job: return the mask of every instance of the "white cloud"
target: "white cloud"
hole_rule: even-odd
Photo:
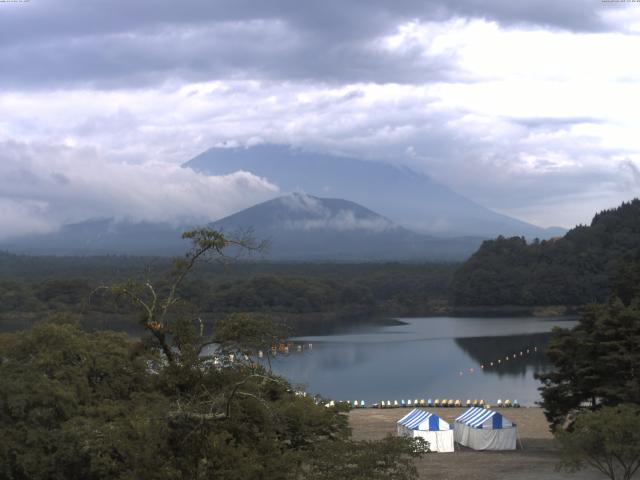
[[[393,228],[393,224],[389,221],[383,218],[366,218],[358,217],[354,211],[350,210],[340,210],[332,215],[320,218],[314,219],[287,222],[285,226],[291,230],[303,230],[307,231],[321,229],[327,229],[341,231],[346,231],[363,230],[375,232],[380,232],[389,230]]]
[[[333,211],[321,203],[319,199],[303,194],[298,193],[281,198],[281,201],[287,208],[296,213],[303,213],[305,218],[297,220],[288,220],[283,224],[284,228],[291,230],[303,230],[307,231],[321,229],[329,229],[341,231],[366,230],[376,232],[386,231],[395,228],[394,224],[386,218],[371,214],[367,215],[348,208],[343,208]]]
[[[171,164],[149,161],[137,164],[110,162],[100,158],[94,150],[39,144],[7,143],[0,145],[0,229],[3,238],[21,234],[51,231],[63,224],[99,217],[111,217],[136,221],[201,222],[215,220],[234,212],[278,195],[278,187],[263,179],[242,171],[223,176],[208,176]]]
[[[0,239],[27,234],[41,234],[53,231],[58,227],[57,223],[47,215],[47,204],[41,202],[25,200],[16,200],[0,196]]]
[[[207,57],[207,71],[180,76],[181,69],[197,70],[198,56],[179,59],[161,56],[153,69],[163,80],[149,83],[121,80],[107,88],[79,82],[55,90],[14,88],[0,92],[0,141],[4,141],[0,181],[4,226],[19,225],[15,218],[25,216],[35,230],[76,218],[144,212],[137,216],[156,219],[193,215],[205,204],[213,216],[273,195],[276,190],[265,181],[243,174],[222,178],[206,178],[175,166],[216,144],[285,143],[410,165],[487,206],[542,225],[561,224],[567,226],[586,221],[595,211],[640,193],[626,162],[640,164],[638,72],[634,59],[640,47],[640,8],[594,7],[610,30],[599,30],[589,13],[576,31],[545,27],[549,21],[520,22],[528,10],[515,2],[498,2],[498,21],[448,16],[407,20],[358,36],[359,55],[352,76],[334,74],[349,68],[353,45],[326,44],[327,59],[341,58],[340,68],[333,67],[330,82],[322,75],[323,53],[298,48],[298,43],[317,39],[306,27],[269,16],[270,21],[230,21],[222,32],[244,37],[243,49],[257,65],[246,65],[230,51],[225,53],[225,63],[233,65],[233,76],[218,72]],[[187,22],[176,30],[177,39],[187,44],[209,32],[219,36],[207,23],[191,30]],[[251,42],[262,35],[290,43],[276,43],[273,61]],[[162,40],[165,28],[144,30],[143,36]],[[287,73],[286,64],[291,58],[304,65]],[[129,42],[126,30],[115,35],[124,47]],[[572,2],[571,13],[581,10],[580,2]],[[384,76],[385,65],[399,70]],[[450,67],[455,74],[433,75]],[[546,14],[536,6],[533,16]],[[35,39],[29,48],[40,49]]]

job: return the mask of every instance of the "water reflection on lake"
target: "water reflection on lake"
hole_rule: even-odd
[[[309,392],[335,399],[364,400],[368,403],[405,398],[451,398],[464,400],[478,398],[493,403],[499,398],[518,399],[522,405],[533,405],[539,398],[539,382],[534,379],[534,373],[548,370],[550,365],[544,354],[553,326],[571,327],[577,322],[563,318],[467,318],[435,317],[399,319],[407,324],[401,325],[372,327],[348,334],[299,337],[294,340],[299,343],[312,343],[313,349],[278,356],[272,363],[274,370],[296,384],[304,384]]]

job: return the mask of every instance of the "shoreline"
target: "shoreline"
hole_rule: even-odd
[[[423,316],[441,316],[464,317],[474,316],[481,317],[536,317],[541,318],[564,317],[574,317],[580,315],[583,308],[582,306],[565,305],[533,305],[529,306],[509,305],[499,305],[495,306],[487,305],[459,306],[453,305],[445,305],[440,308],[434,310]]]

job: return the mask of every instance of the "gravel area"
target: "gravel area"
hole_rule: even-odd
[[[476,451],[457,445],[455,453],[431,453],[416,462],[422,478],[472,480],[497,480],[502,479],[535,480],[551,479],[556,480],[598,480],[607,478],[597,472],[590,469],[573,474],[554,470],[559,458],[557,445],[550,432],[541,408],[501,409],[505,417],[517,424],[523,448],[515,451],[494,452],[490,451]],[[396,422],[410,410],[406,409],[372,409],[352,410],[349,415],[354,439],[377,439],[396,432]],[[434,408],[428,409],[450,423],[465,409],[457,408]]]

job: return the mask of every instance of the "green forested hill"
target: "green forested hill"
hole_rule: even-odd
[[[640,247],[640,200],[636,199],[617,208],[597,213],[589,226],[579,226],[571,230],[563,238],[527,243],[522,237],[502,238],[484,242],[480,249],[457,270],[451,286],[451,296],[456,305],[579,305],[606,299],[612,287],[622,276],[637,275]]]
[[[231,312],[268,312],[283,318],[297,331],[299,326],[305,333],[330,330],[379,315],[419,315],[442,308],[446,303],[449,285],[458,264],[414,263],[297,263],[235,262],[225,268],[217,262],[202,264],[181,287],[180,295],[197,307],[205,320],[211,320]],[[132,279],[138,282],[150,278],[160,287],[164,287],[163,277],[171,268],[170,260],[165,258],[115,256],[93,257],[65,257],[16,255],[0,252],[0,331],[26,327],[35,321],[61,311],[81,314],[86,328],[128,329],[138,319],[127,306],[93,291],[98,287]]]

